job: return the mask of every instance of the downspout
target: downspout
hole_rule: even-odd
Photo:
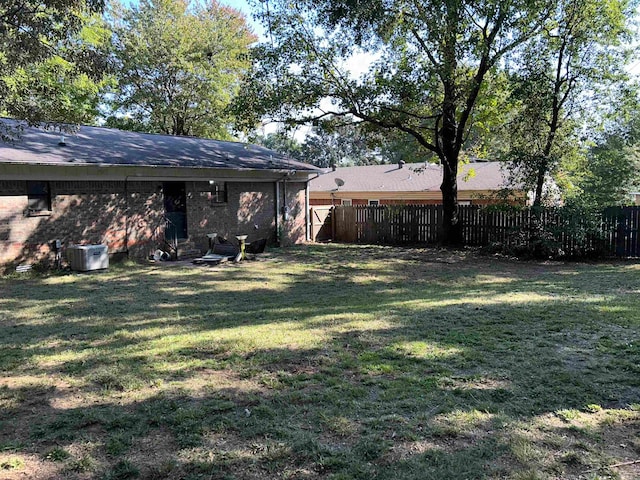
[[[308,242],[310,241],[310,223],[311,219],[310,215],[310,211],[309,190],[310,192],[309,183],[308,179],[305,185],[305,226],[306,224],[305,233],[305,241]]]
[[[129,176],[125,176],[124,184],[125,206],[125,252],[128,258],[129,256],[129,249],[128,245],[129,241],[129,201],[128,186],[128,182]]]
[[[280,190],[280,180],[276,180],[276,210],[275,214],[276,224],[276,240],[279,247],[280,245]]]
[[[306,230],[306,241],[309,242],[311,241],[311,225],[312,219],[310,213],[310,181],[320,176],[320,173],[317,173],[316,176],[307,180],[305,185],[305,208]]]
[[[288,211],[287,190],[287,180],[286,176],[283,180],[283,206],[282,210],[283,220],[283,226],[288,219]]]
[[[286,223],[288,220],[287,190],[286,186],[287,182],[287,176],[285,176],[282,182],[283,186],[283,195],[282,218],[282,225],[281,242],[285,236]]]

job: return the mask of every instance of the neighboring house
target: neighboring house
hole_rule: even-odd
[[[397,204],[442,204],[442,196],[440,188],[442,181],[442,166],[433,164],[401,164],[392,164],[337,168],[312,179],[310,183],[310,205],[374,205]],[[508,202],[524,205],[527,201],[527,192],[509,188],[508,173],[501,162],[477,162],[461,165],[458,177],[458,203],[462,205],[483,205],[495,203],[508,191]]]
[[[640,206],[640,191],[632,191],[634,192],[630,192],[631,202],[631,204],[636,206]]]
[[[178,239],[182,247],[204,252],[208,245],[207,233],[215,233],[227,237],[248,233],[248,241],[266,237],[271,243],[280,240],[283,244],[303,242],[307,236],[307,181],[317,171],[315,167],[290,160],[274,152],[259,146],[194,138],[136,133],[104,128],[82,126],[75,133],[67,134],[26,126],[20,138],[14,142],[0,143],[0,266],[52,260],[57,239],[63,247],[73,244],[107,244],[109,253],[142,258],[160,247],[167,247],[165,240]]]

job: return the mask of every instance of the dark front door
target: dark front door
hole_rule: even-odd
[[[165,232],[165,236],[168,240],[179,239],[187,239],[186,189],[184,182],[166,182],[163,184],[164,200],[164,204],[167,220],[167,227]]]

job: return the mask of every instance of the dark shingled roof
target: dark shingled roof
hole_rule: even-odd
[[[59,145],[61,138],[61,132],[35,127],[25,127],[19,139],[12,142],[0,142],[0,163],[44,164],[55,165],[110,165],[237,169],[268,170],[292,169],[312,172],[319,171],[315,166],[291,160],[276,152],[256,145],[197,138],[140,133],[100,127],[81,126],[76,132],[64,134],[65,146]],[[13,120],[0,119],[2,123],[15,126],[17,122]]]
[[[403,168],[398,168],[397,163],[380,165],[345,167],[330,171],[311,180],[309,185],[312,192],[326,192],[337,191],[336,177],[343,180],[345,184],[338,189],[343,192],[402,192],[439,191],[442,180],[442,166],[433,164],[405,164]],[[500,162],[478,162],[462,165],[459,170],[458,179],[458,190],[465,191],[492,190],[498,190],[509,187],[507,171],[504,164]]]

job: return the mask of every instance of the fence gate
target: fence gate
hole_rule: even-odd
[[[315,242],[325,242],[333,239],[333,207],[329,205],[325,206],[314,206],[310,207],[311,231],[311,240]]]

